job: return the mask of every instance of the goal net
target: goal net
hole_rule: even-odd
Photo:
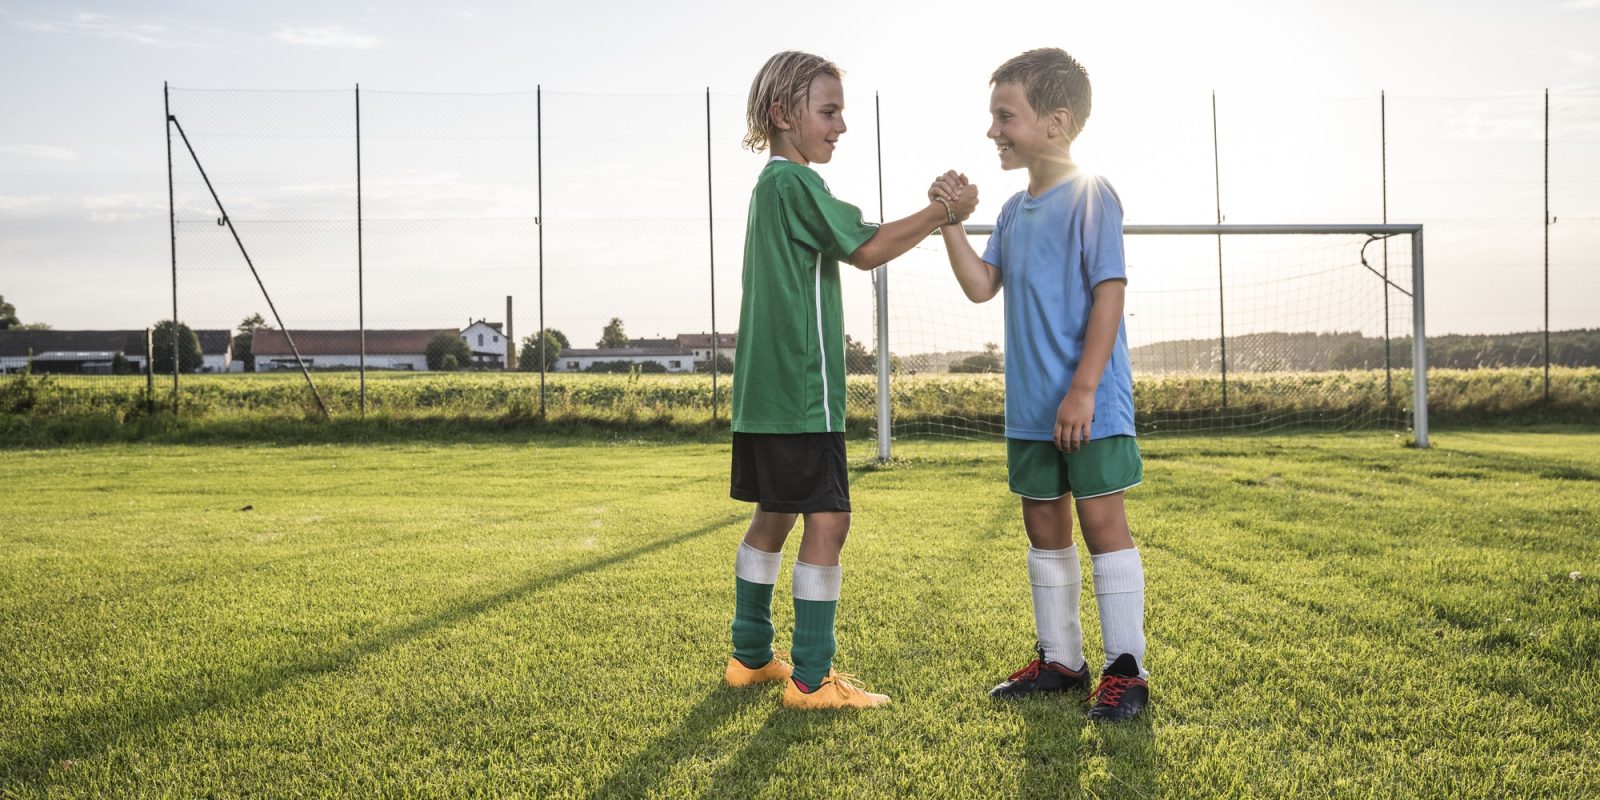
[[[1419,445],[1426,443],[1425,408],[1417,409],[1414,297],[1419,291],[1421,228],[1415,225],[1201,226],[1128,226],[1125,231],[1128,284],[1125,319],[1133,373],[1136,420],[1141,436],[1174,432],[1264,432],[1291,428],[1415,430]],[[876,320],[887,327],[890,423],[892,435],[979,438],[1004,436],[1004,293],[986,304],[971,304],[961,293],[948,266],[942,240],[933,238],[892,265],[886,277],[887,301]],[[981,254],[990,226],[970,226],[974,248]]]

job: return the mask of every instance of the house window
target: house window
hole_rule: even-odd
[[[572,369],[575,370],[579,368],[579,362],[575,361],[569,361],[567,364],[568,369]]]
[[[492,337],[492,341],[497,344],[500,340],[500,339],[497,335]]]
[[[478,341],[478,345],[481,346],[484,344],[484,335],[480,333],[477,335]]]
[[[681,368],[681,362],[678,360],[669,360],[669,367],[675,369]]]

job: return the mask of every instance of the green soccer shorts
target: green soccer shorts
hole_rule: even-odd
[[[1051,500],[1070,494],[1079,500],[1122,492],[1142,482],[1142,461],[1135,436],[1121,435],[1092,440],[1073,453],[1058,450],[1053,441],[1006,439],[1010,491],[1029,499]]]

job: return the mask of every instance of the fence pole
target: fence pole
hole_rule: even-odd
[[[879,460],[886,463],[892,456],[890,376],[890,358],[888,330],[888,264],[884,264],[873,272],[876,309],[877,369],[877,431]],[[884,200],[881,137],[881,107],[879,96],[875,91],[874,100],[878,190],[880,225],[884,219]]]
[[[543,232],[544,226],[542,192],[542,84],[536,87],[536,175],[537,197],[536,225],[538,248],[538,310],[539,325],[536,334],[539,352],[540,386],[540,420],[546,419],[546,374],[548,361],[546,351],[546,325],[544,317],[544,243]]]
[[[1391,326],[1389,303],[1390,292],[1389,269],[1389,247],[1388,236],[1382,241],[1383,253],[1383,286],[1384,336],[1386,406],[1392,408],[1393,404],[1392,379]],[[1380,90],[1380,156],[1381,178],[1382,220],[1383,224],[1388,224],[1387,207],[1387,162],[1386,125],[1386,92]]]
[[[357,223],[358,285],[358,320],[360,347],[359,362],[359,395],[360,417],[364,419],[366,411],[366,332],[364,320],[364,251],[362,169],[361,144],[361,110],[359,82],[355,87],[355,132]]]
[[[1546,88],[1544,99],[1544,131],[1543,196],[1544,202],[1543,225],[1544,317],[1544,362],[1543,395],[1544,402],[1548,405],[1550,398],[1550,287],[1549,254],[1550,211],[1549,198],[1550,185],[1549,170],[1550,128],[1550,101],[1548,88]]]
[[[714,213],[712,173],[712,140],[711,99],[709,87],[706,87],[705,99],[707,162],[708,242],[708,258],[710,278],[711,360],[713,422],[718,419],[718,393],[719,371],[717,362],[719,357],[718,336],[716,317],[716,307]]]
[[[1222,236],[1219,232],[1217,236],[1217,252],[1219,303],[1219,343],[1220,349],[1222,406],[1225,411],[1228,404],[1227,377],[1225,294],[1223,275],[1223,251]],[[1211,98],[1214,168],[1214,178],[1216,221],[1218,225],[1222,224],[1223,218],[1220,205],[1220,165],[1218,135],[1216,92],[1213,90]]]
[[[174,119],[170,111],[170,92],[168,84],[164,81],[163,86],[167,155],[167,177],[169,193],[169,229],[171,254],[172,300],[173,313],[171,334],[172,344],[172,410],[175,417],[179,412],[178,302],[178,283],[176,257],[175,211],[172,160],[172,142],[171,135]],[[147,352],[153,364],[153,350]]]
[[[154,414],[154,380],[153,357],[153,332],[151,328],[147,327],[144,332],[145,373],[147,378],[146,395],[146,406],[147,414]]]

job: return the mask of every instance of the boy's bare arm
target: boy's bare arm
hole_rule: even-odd
[[[958,224],[941,226],[940,230],[953,271],[964,293],[972,302],[981,303],[992,299],[1001,289],[1001,273],[997,268],[983,261],[972,247],[963,227]],[[929,190],[929,198],[951,200],[961,198],[971,192],[976,200],[977,187],[969,184],[965,175],[952,170],[936,178]]]
[[[1125,299],[1126,282],[1119,279],[1104,280],[1092,289],[1092,299],[1082,355],[1066,395],[1058,408],[1054,434],[1058,448],[1074,452],[1090,438],[1095,399],[1098,387],[1112,353],[1121,322]]]
[[[908,217],[883,224],[871,238],[850,255],[850,264],[864,270],[871,270],[909,251],[925,239],[930,231],[947,223],[946,204],[930,198],[928,206]],[[971,188],[960,197],[949,203],[949,213],[954,215],[958,224],[970,216],[979,201],[976,186]]]
[[[943,225],[940,230],[953,272],[964,293],[973,303],[987,302],[999,293],[1002,283],[1000,270],[984,261],[975,251],[962,225]]]

